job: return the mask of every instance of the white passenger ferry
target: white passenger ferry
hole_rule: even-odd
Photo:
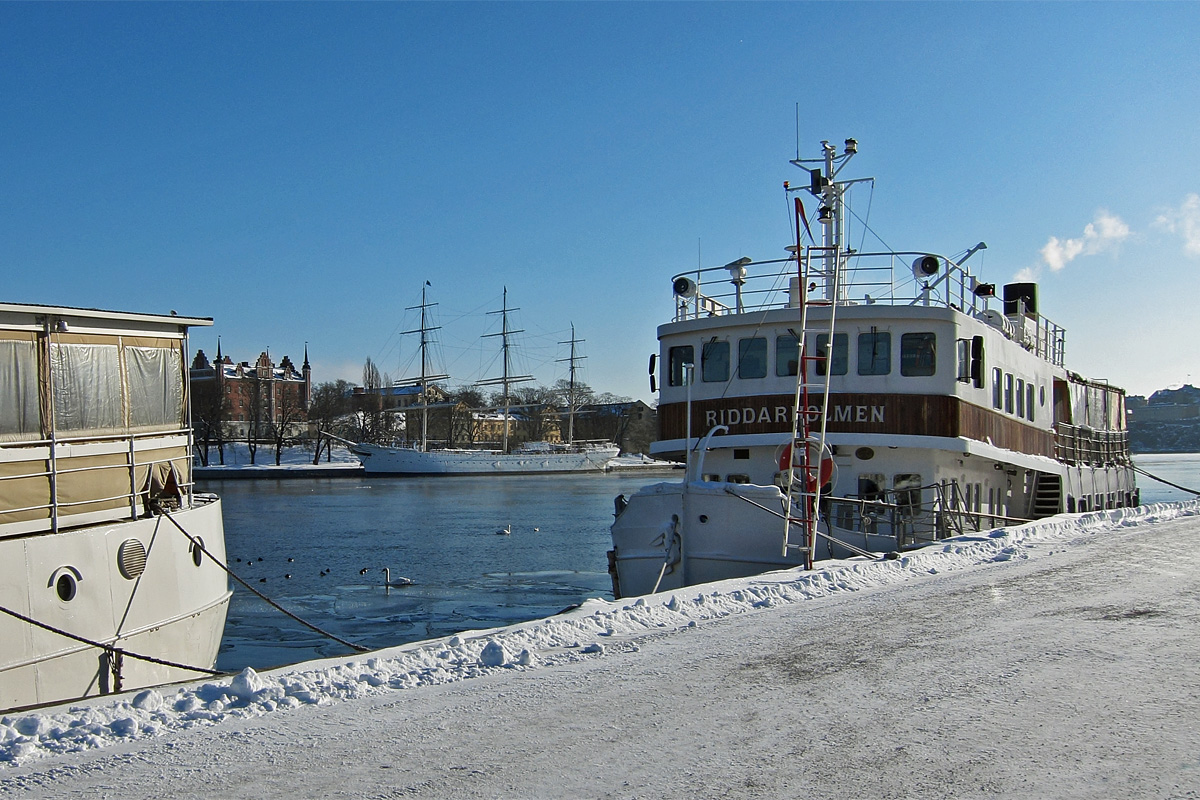
[[[216,496],[195,494],[191,478],[191,429],[188,413],[187,331],[190,326],[212,325],[211,319],[0,303],[0,711],[200,677],[215,664],[230,596],[226,574],[212,559],[225,560],[221,506]]]
[[[674,319],[658,328],[660,352],[651,364],[652,382],[660,383],[660,437],[651,454],[687,463],[684,481],[654,484],[618,501],[610,563],[616,596],[631,596],[862,553],[891,553],[960,533],[1056,514],[1137,505],[1138,498],[1125,424],[1124,391],[1101,381],[1087,379],[1065,368],[1065,331],[1041,314],[1034,283],[988,284],[974,277],[966,263],[984,243],[951,257],[927,252],[860,252],[849,248],[847,195],[860,180],[845,180],[840,173],[858,150],[851,138],[841,151],[825,141],[820,159],[792,161],[806,172],[803,188],[784,185],[795,207],[795,237],[783,257],[690,271],[674,276]],[[813,226],[804,210],[801,191],[816,197]]]

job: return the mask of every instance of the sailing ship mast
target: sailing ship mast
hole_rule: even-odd
[[[421,415],[421,451],[428,451],[428,401],[427,388],[434,381],[447,380],[450,376],[442,374],[431,374],[431,363],[428,352],[430,343],[429,333],[440,329],[440,326],[429,325],[428,310],[435,307],[438,303],[428,303],[426,297],[427,288],[431,285],[427,280],[422,288],[422,301],[420,305],[406,308],[408,311],[420,309],[421,315],[420,327],[409,331],[403,331],[402,335],[420,333],[420,352],[421,368],[420,375],[415,383],[420,389]]]
[[[511,404],[509,384],[534,380],[532,375],[511,376],[510,350],[512,346],[508,340],[511,335],[525,332],[521,330],[509,330],[508,325],[508,313],[520,309],[507,307],[507,290],[506,285],[503,290],[503,298],[502,309],[490,312],[488,314],[500,314],[502,320],[500,333],[485,334],[485,337],[501,337],[502,358],[502,373],[500,377],[478,381],[476,385],[498,385],[502,386],[503,415],[503,435],[502,448],[503,452],[508,453],[509,423],[509,415]]]
[[[576,345],[585,341],[576,339],[574,326],[572,322],[571,327],[571,340],[558,344],[569,344],[571,353],[567,359],[556,359],[560,362],[565,361],[569,362],[568,411],[568,430],[567,445],[573,444],[574,430],[574,421],[576,410],[576,395],[575,391],[576,381],[576,362],[587,356],[577,356]]]

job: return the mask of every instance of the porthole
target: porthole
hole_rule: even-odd
[[[123,577],[128,580],[132,580],[143,574],[146,562],[146,550],[140,540],[131,538],[123,542],[119,548],[117,558],[118,569]]]
[[[707,523],[709,519],[707,515],[701,514],[698,519],[702,523]]]
[[[65,602],[71,601],[77,595],[77,582],[74,576],[69,572],[64,571],[58,578],[55,584],[56,591],[60,599]]]
[[[874,456],[874,452],[872,448],[868,447],[861,447],[856,449],[855,454],[856,459],[864,461],[871,460]]]
[[[202,566],[204,545],[202,538],[197,536],[194,541],[189,547],[194,565],[197,567]]]

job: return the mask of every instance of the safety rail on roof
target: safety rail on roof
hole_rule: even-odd
[[[1065,330],[1045,317],[1027,314],[1007,315],[991,305],[1004,306],[995,296],[996,285],[982,283],[965,267],[943,256],[916,251],[843,254],[838,279],[835,284],[827,247],[808,247],[799,270],[795,256],[754,262],[745,258],[727,265],[690,270],[673,276],[675,307],[674,321],[800,307],[802,300],[820,305],[859,306],[877,304],[893,306],[926,306],[952,308],[978,318],[998,329],[1003,335],[1054,364],[1063,366],[1065,354]],[[916,260],[936,258],[936,270],[918,279],[913,265]]]

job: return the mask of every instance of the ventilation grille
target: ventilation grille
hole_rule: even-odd
[[[140,541],[136,539],[128,539],[120,545],[117,561],[120,573],[126,580],[133,580],[144,573],[146,561],[146,550]]]

